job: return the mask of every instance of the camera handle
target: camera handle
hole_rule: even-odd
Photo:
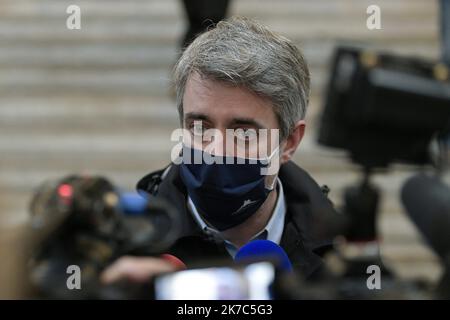
[[[360,243],[377,241],[376,219],[377,215],[379,199],[380,198],[379,191],[370,181],[371,169],[365,168],[362,182],[355,186],[347,187],[345,191],[345,212],[349,219],[350,219],[348,228],[345,236],[347,241]]]
[[[345,203],[344,211],[348,219],[348,225],[344,236],[346,240],[345,244],[342,248],[342,253],[347,263],[345,275],[350,277],[357,276],[367,276],[367,266],[374,265],[378,266],[384,275],[393,275],[383,263],[380,256],[377,228],[376,224],[377,220],[380,195],[378,188],[371,183],[370,180],[372,169],[366,166],[363,175],[363,180],[355,186],[351,186],[346,188],[344,197]]]

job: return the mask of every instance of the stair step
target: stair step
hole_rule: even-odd
[[[75,68],[79,70],[95,70],[102,71],[106,69],[151,69],[157,69],[163,67],[170,71],[178,56],[178,50],[174,44],[170,46],[156,46],[149,44],[138,44],[121,47],[114,43],[92,44],[70,44],[62,45],[57,43],[48,45],[19,44],[0,44],[0,67],[23,68],[28,67],[46,69],[54,69]],[[335,46],[335,42],[327,42],[311,41],[307,43],[299,43],[298,46],[302,49],[311,70],[322,68],[327,65],[331,54]],[[426,46],[415,43],[402,43],[395,45],[384,45],[385,50],[394,52],[432,57],[438,57],[438,45]]]
[[[97,123],[100,127],[108,125],[108,121],[116,121],[109,126],[113,128],[119,123],[130,124],[131,122],[137,125],[146,123],[171,126],[178,121],[178,113],[175,102],[169,99],[157,99],[153,97],[144,97],[113,95],[109,96],[86,96],[60,95],[46,97],[38,96],[21,97],[17,96],[0,97],[0,129],[19,127],[26,125],[27,128],[40,127],[47,125],[68,126],[84,125],[88,127]]]
[[[107,68],[128,68],[132,69],[141,68],[157,68],[163,66],[169,68],[174,64],[178,56],[177,49],[173,46],[160,46],[156,47],[151,44],[139,44],[121,47],[114,43],[104,44],[89,44],[85,45],[73,44],[60,45],[56,43],[52,45],[9,44],[0,44],[0,66],[4,67],[9,66],[23,67],[56,68],[61,69],[70,67],[89,70],[96,69],[101,70]]]
[[[117,68],[113,70],[105,70],[101,71],[93,70],[80,70],[76,68],[67,68],[62,70],[56,69],[56,70],[37,68],[26,68],[2,67],[0,70],[0,92],[27,92],[48,91],[49,95],[53,92],[64,91],[76,93],[114,92],[143,93],[159,95],[168,93],[170,82],[170,71],[165,69],[161,69],[141,70],[143,69],[131,70],[128,68]]]
[[[2,19],[0,23],[0,37],[5,41],[13,42],[18,40],[30,42],[50,41],[55,42],[88,41],[97,41],[112,40],[125,42],[129,39],[152,42],[168,42],[177,43],[183,32],[184,25],[181,21],[165,25],[152,24],[144,22],[140,22],[133,19],[116,23],[110,20],[100,21],[84,21],[81,30],[67,30],[64,20],[59,23],[44,20],[40,22],[28,21],[18,21],[14,24]],[[282,19],[275,18],[265,23],[274,30],[283,34],[292,40],[321,39],[334,39],[343,35],[349,39],[357,38],[366,40],[381,39],[385,41],[396,39],[402,40],[421,39],[427,39],[437,37],[437,21],[407,21],[403,22],[393,21],[385,21],[381,30],[368,30],[365,25],[365,20],[359,21],[348,20],[342,23],[331,26],[316,18],[304,25],[292,24]]]
[[[275,6],[271,0],[248,0],[244,1],[232,1],[230,9],[231,14],[266,16],[298,17],[298,15],[333,16],[340,13],[351,16],[358,15],[366,15],[366,8],[374,1],[349,0],[332,2],[325,0],[307,1],[289,0],[279,1]],[[77,0],[76,4],[80,6],[83,15],[104,16],[109,17],[129,15],[134,16],[146,16],[156,18],[160,17],[169,18],[175,18],[182,14],[184,9],[179,1],[171,0],[154,0],[150,1],[134,0],[123,2],[116,0],[98,0],[94,2],[87,0]],[[38,13],[46,17],[65,15],[65,9],[74,1],[66,0],[41,0],[37,3],[31,0],[22,0],[18,3],[14,0],[3,0],[0,6],[4,14],[20,16],[33,16]],[[383,15],[394,15],[405,16],[405,12],[412,15],[436,14],[437,6],[435,2],[416,0],[398,1],[380,0],[376,3],[381,9]]]

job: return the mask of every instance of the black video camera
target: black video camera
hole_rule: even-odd
[[[442,63],[349,47],[338,47],[335,52],[332,67],[319,134],[319,144],[348,151],[352,161],[363,168],[363,177],[358,185],[349,187],[345,191],[342,211],[345,222],[339,232],[345,239],[338,251],[345,261],[343,276],[338,279],[338,284],[347,286],[345,297],[361,298],[366,288],[362,290],[353,284],[359,278],[366,275],[366,268],[373,265],[378,266],[385,280],[384,285],[391,286],[392,292],[383,292],[380,298],[401,297],[411,298],[415,296],[424,298],[441,297],[446,295],[435,292],[425,285],[399,281],[381,259],[376,225],[380,191],[370,180],[373,170],[377,168],[386,168],[390,164],[396,162],[422,166],[433,162],[433,155],[431,147],[436,140],[440,148],[437,152],[439,174],[448,163],[448,151],[450,127],[450,68]],[[448,220],[448,200],[450,195],[445,193],[447,189],[441,186],[439,194],[432,192],[428,195],[423,190],[437,189],[437,185],[422,179],[407,192],[407,210],[420,229],[426,230],[425,237],[437,239],[440,248],[449,241],[430,236],[434,227],[429,225],[432,219]],[[441,285],[448,292],[449,284],[448,277],[441,281]],[[442,223],[438,225],[448,233],[448,223]],[[422,205],[420,212],[410,209],[418,204]],[[437,207],[440,212],[433,211]]]
[[[394,161],[416,164],[425,164],[430,162],[429,147],[430,141],[439,133],[447,133],[450,129],[450,70],[445,64],[416,58],[399,56],[348,47],[339,47],[335,52],[323,116],[319,133],[319,143],[328,146],[348,150],[353,161],[367,168],[384,167]]]
[[[31,201],[31,219],[32,239],[34,246],[29,265],[31,285],[36,290],[39,297],[52,298],[98,299],[103,298],[139,298],[138,290],[134,288],[104,287],[99,282],[99,274],[108,265],[120,256],[127,255],[149,255],[161,253],[169,247],[179,236],[180,225],[173,208],[169,204],[135,195],[121,192],[106,179],[101,177],[72,175],[59,180],[46,182],[38,188]],[[67,287],[72,267],[79,268],[82,291]]]

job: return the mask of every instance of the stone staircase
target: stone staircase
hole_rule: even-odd
[[[27,205],[33,190],[44,180],[75,172],[85,172],[105,175],[124,188],[132,189],[136,181],[145,173],[163,166],[170,160],[170,133],[178,124],[177,113],[170,95],[170,71],[179,53],[178,45],[185,26],[181,3],[174,0],[95,0],[0,0],[0,261],[6,261],[0,269],[0,297],[17,297],[17,279],[8,275],[22,255],[16,248],[27,219]],[[438,58],[438,2],[418,0],[376,1],[382,11],[382,29],[370,31],[366,27],[366,9],[373,1],[359,0],[285,0],[281,1],[257,0],[234,0],[229,13],[253,17],[293,40],[302,48],[311,67],[313,94],[308,118],[309,122],[308,135],[296,156],[297,162],[312,173],[319,183],[327,183],[332,189],[331,198],[339,205],[343,186],[356,182],[358,174],[342,153],[320,148],[315,142],[317,116],[320,112],[324,85],[328,77],[328,62],[334,46],[339,42],[366,43],[372,47],[407,54]],[[397,195],[402,182],[413,172],[410,168],[396,167],[393,172],[377,175],[376,180],[384,193],[380,226],[385,242],[383,253],[405,277],[423,276],[434,279],[440,274],[435,258],[425,246],[412,225],[404,216]],[[66,25],[66,9],[71,3],[81,7],[82,30],[67,30]]]

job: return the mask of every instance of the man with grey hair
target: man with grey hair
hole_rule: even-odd
[[[182,162],[145,176],[138,184],[138,190],[153,197],[161,198],[175,205],[183,224],[183,232],[169,251],[189,266],[191,262],[213,258],[233,258],[238,250],[250,241],[257,239],[269,240],[281,246],[286,252],[294,268],[307,277],[320,270],[323,253],[331,248],[331,240],[318,237],[312,229],[315,214],[319,211],[333,211],[332,205],[320,188],[308,174],[291,161],[303,137],[305,130],[305,118],[310,89],[310,76],[304,57],[292,42],[250,19],[236,17],[218,23],[216,27],[200,35],[186,48],[175,68],[174,77],[180,122],[185,134],[182,146]],[[148,273],[144,261],[151,258],[127,258],[110,269],[108,280],[132,276],[133,272],[151,275],[156,270],[151,260],[147,260]],[[213,157],[213,163],[203,161],[192,163],[186,160],[186,154]],[[268,174],[262,175],[260,170],[274,163],[280,163]],[[209,138],[205,138],[211,129],[214,133]],[[239,163],[238,159],[250,160]],[[124,265],[135,266],[121,269]]]

